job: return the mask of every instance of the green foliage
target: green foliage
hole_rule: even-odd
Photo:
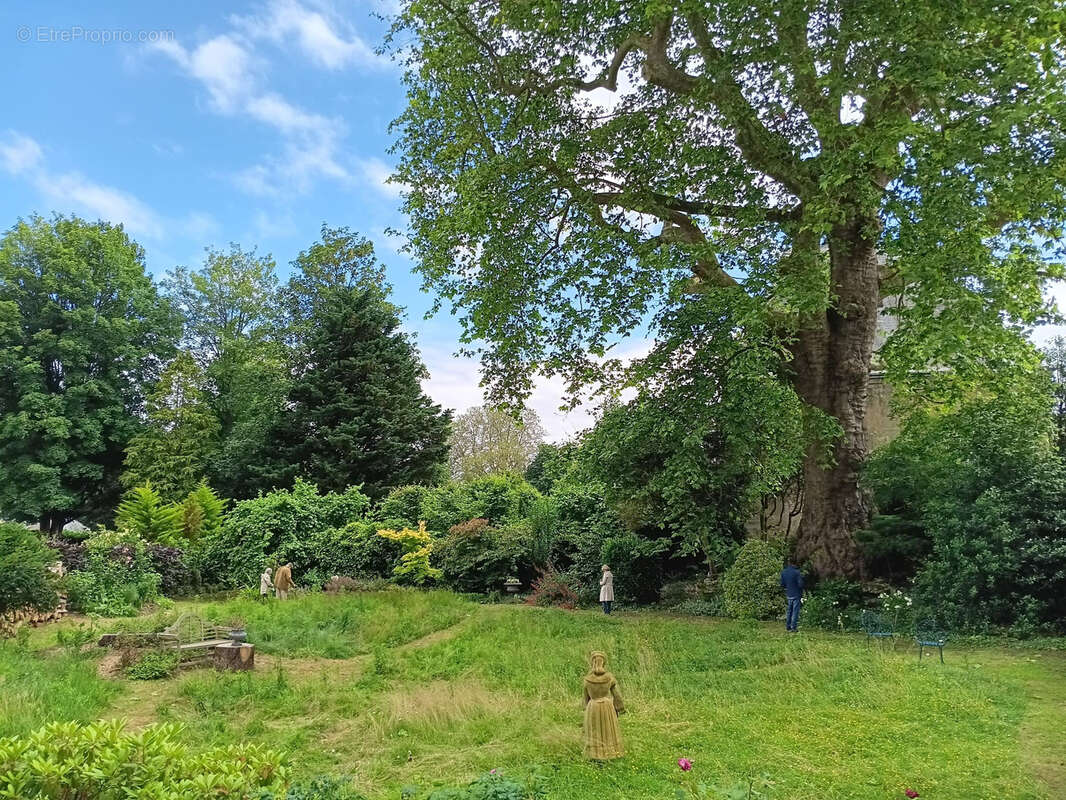
[[[431,566],[430,560],[434,549],[434,542],[423,521],[417,529],[403,528],[399,530],[389,529],[379,529],[377,535],[387,541],[397,543],[402,551],[398,562],[392,571],[393,575],[402,582],[417,585],[440,579],[442,570]]]
[[[524,519],[530,512],[534,503],[540,497],[539,493],[520,476],[515,474],[481,476],[467,481],[446,483],[427,492],[422,501],[420,518],[425,520],[429,529],[435,531],[445,531],[458,524],[477,518],[484,518],[495,526]]]
[[[637,397],[628,404],[608,409],[581,445],[578,456],[583,472],[604,486],[606,500],[625,518],[631,528],[648,527],[668,530],[677,541],[676,552],[680,556],[699,555],[715,572],[727,561],[762,497],[778,492],[799,469],[810,442],[831,442],[838,428],[828,417],[805,410],[796,393],[776,379],[773,369],[780,354],[773,348],[754,344],[770,335],[748,319],[755,311],[736,302],[729,313],[719,310],[708,300],[701,304],[694,302],[662,321],[663,334],[669,337],[633,366],[641,387]],[[695,337],[703,343],[699,351],[682,361],[677,357],[675,336]],[[745,323],[753,341],[734,331]]]
[[[602,563],[610,565],[612,569],[616,599],[626,601],[653,602],[659,599],[659,590],[662,584],[664,559],[671,548],[670,539],[645,539],[630,531],[604,540],[601,549]]]
[[[212,537],[218,535],[225,520],[225,513],[228,500],[220,497],[205,483],[200,483],[186,498],[182,504],[182,522],[184,539],[189,542],[195,542],[204,537]]]
[[[300,475],[326,491],[342,491],[351,485],[360,485],[370,497],[381,498],[394,486],[431,481],[438,476],[446,458],[450,412],[444,412],[423,393],[420,382],[427,373],[409,336],[401,331],[399,315],[377,289],[333,288],[314,308],[313,326],[298,356],[300,361],[282,412],[268,437],[264,477],[275,485],[285,485]]]
[[[814,588],[804,593],[801,623],[805,626],[817,627],[827,630],[856,631],[860,629],[862,610],[869,605],[861,585],[842,579],[821,580]]]
[[[151,484],[145,484],[131,489],[126,493],[116,512],[115,523],[117,528],[126,531],[147,542],[176,546],[183,541],[183,521],[182,506],[171,503],[164,503],[161,497]]]
[[[57,216],[49,221],[35,216],[14,225],[0,240],[0,423],[0,518],[40,522],[44,530],[56,531],[74,517],[90,524],[109,517],[117,499],[123,452],[138,428],[147,389],[158,374],[159,364],[172,354],[178,324],[170,306],[160,298],[145,269],[143,250],[118,226]]]
[[[774,543],[757,539],[749,539],[738,551],[734,562],[725,573],[722,582],[726,610],[732,616],[744,619],[767,619],[777,617],[785,607],[780,582],[783,560],[782,548]]]
[[[46,545],[40,534],[17,523],[0,523],[0,610],[0,614],[23,607],[45,610],[55,608],[57,601],[56,580],[50,568],[58,559],[58,555]]]
[[[308,781],[301,781],[291,786],[283,793],[277,793],[265,792],[258,800],[365,800],[364,796],[356,792],[352,787],[349,779],[326,776],[314,778]]]
[[[499,590],[504,580],[515,572],[516,567],[514,553],[505,548],[500,531],[490,525],[487,519],[478,518],[453,526],[444,539],[436,543],[434,549],[434,563],[440,567],[443,579],[450,587],[462,592],[486,592],[494,589]]]
[[[535,782],[532,786],[494,771],[483,775],[462,789],[438,789],[430,793],[427,800],[536,800],[544,795],[541,789]]]
[[[0,768],[5,776],[5,785],[0,788],[0,799],[21,800],[30,796],[39,800],[63,800],[74,797],[84,800],[121,800],[132,795],[168,800],[186,800],[227,797],[236,800],[255,800],[263,790],[279,790],[287,781],[287,771],[278,752],[251,745],[237,745],[194,753],[178,741],[178,727],[171,725],[151,726],[138,733],[124,733],[121,722],[101,722],[84,725],[76,723],[52,723],[25,736],[0,739]]]
[[[276,490],[254,499],[235,503],[218,533],[203,540],[200,559],[205,582],[233,586],[258,584],[259,576],[267,565],[292,561],[297,575],[316,564],[314,544],[316,535],[333,528],[341,528],[362,516],[369,506],[370,500],[356,488],[350,488],[342,493],[319,493],[313,484],[297,479],[291,490]]]
[[[175,268],[162,284],[169,298],[182,313],[184,324],[184,344],[203,368],[212,390],[209,399],[210,410],[217,422],[218,430],[206,477],[228,496],[253,497],[259,485],[255,467],[262,457],[267,429],[277,414],[288,385],[288,355],[280,340],[285,324],[277,295],[278,289],[275,264],[271,256],[261,256],[232,244],[228,251],[207,249],[201,269]]]
[[[189,353],[183,351],[164,371],[159,381],[148,396],[146,425],[130,442],[127,448],[122,482],[127,487],[152,484],[164,499],[174,501],[194,491],[207,475],[211,459],[217,449],[220,424],[208,402],[204,372]]]
[[[396,488],[380,501],[377,511],[377,516],[382,519],[395,519],[402,520],[404,524],[411,526],[417,525],[423,517],[422,506],[427,495],[434,490],[428,487],[419,485],[410,485]]]
[[[571,469],[577,449],[577,444],[569,443],[560,445],[548,443],[541,443],[538,448],[536,454],[525,471],[525,479],[544,495],[551,492],[555,484],[565,478]]]
[[[384,522],[357,520],[341,528],[330,528],[315,534],[310,550],[313,554],[313,564],[323,575],[356,576],[390,576],[403,552],[402,546],[397,542],[377,535],[380,528],[402,528],[406,523],[402,520],[392,520]]]
[[[75,610],[107,616],[129,616],[137,614],[145,603],[157,597],[161,577],[154,571],[144,542],[132,533],[102,531],[87,540],[85,565],[83,569],[71,572],[64,579],[70,607]]]
[[[930,553],[916,575],[916,603],[956,630],[984,631],[990,628],[1016,626],[1018,633],[1059,630],[1066,613],[1063,603],[1066,581],[1060,567],[1066,554],[1066,470],[1054,447],[1047,396],[1019,384],[1011,397],[1002,399],[976,398],[951,411],[919,412],[910,418],[899,437],[872,457],[866,474],[881,508],[906,522],[909,537],[921,537]]]
[[[137,661],[126,668],[126,677],[135,680],[154,680],[168,677],[174,673],[180,661],[180,653],[172,649],[152,649],[144,652]]]

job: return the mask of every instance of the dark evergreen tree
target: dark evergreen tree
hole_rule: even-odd
[[[429,482],[445,475],[450,416],[424,394],[419,383],[427,373],[412,342],[401,330],[398,314],[378,289],[339,287],[328,292],[315,310],[300,367],[289,392],[283,411],[268,437],[263,478],[277,485],[289,485],[298,475],[316,483],[322,491],[339,491],[359,483],[371,498],[382,497],[391,487]]]

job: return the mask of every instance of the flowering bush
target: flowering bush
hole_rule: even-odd
[[[897,589],[891,591],[883,592],[878,595],[878,603],[883,614],[893,622],[893,629],[897,631],[909,631],[913,629],[914,623],[913,598],[901,590]]]
[[[433,549],[433,539],[426,529],[425,522],[421,520],[417,531],[406,527],[399,530],[383,529],[378,531],[378,536],[399,543],[403,549],[399,562],[393,569],[393,575],[402,581],[418,585],[441,578],[441,570],[430,566],[430,559]]]

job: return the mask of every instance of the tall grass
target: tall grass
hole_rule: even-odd
[[[89,721],[98,718],[119,691],[118,685],[103,681],[97,676],[96,661],[81,655],[68,653],[44,655],[22,650],[9,643],[0,643],[0,737],[23,734],[48,722],[60,720]]]
[[[810,632],[788,637],[774,626],[637,614],[611,616],[517,606],[479,606],[444,592],[392,591],[372,594],[303,596],[280,604],[238,600],[187,606],[219,623],[243,622],[260,651],[284,656],[243,675],[197,670],[153,686],[154,718],[181,722],[190,741],[205,745],[251,740],[287,750],[298,774],[332,772],[353,775],[356,786],[370,798],[398,798],[402,787],[419,786],[422,797],[434,787],[463,784],[491,768],[519,777],[537,773],[550,799],[670,798],[699,784],[731,786],[750,775],[768,773],[774,785],[765,796],[782,800],[874,800],[900,797],[907,786],[928,798],[1026,800],[1051,797],[1027,770],[1021,739],[1033,715],[1025,686],[1035,679],[1062,680],[1066,665],[1056,654],[1043,654],[1044,662],[1006,651],[951,651],[946,664],[867,644],[863,638]],[[92,662],[64,656],[42,657],[0,650],[0,674],[15,666],[18,677],[0,682],[0,724],[28,729],[45,718],[93,717],[114,691],[92,674]],[[605,650],[629,709],[621,721],[627,757],[605,765],[590,764],[581,755],[581,679],[590,650]],[[1042,735],[1066,724],[1066,709],[1046,709],[1040,720]],[[691,758],[694,771],[682,775],[676,759]],[[61,694],[54,710],[49,693]],[[22,701],[9,700],[12,686]]]

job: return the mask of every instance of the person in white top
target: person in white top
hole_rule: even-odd
[[[613,575],[610,569],[609,565],[604,564],[601,568],[602,574],[600,582],[600,592],[599,599],[602,605],[604,614],[611,615],[611,609],[614,598],[613,583]]]
[[[260,584],[260,595],[261,599],[267,598],[271,593],[273,589],[272,573],[272,569],[268,566],[262,574]]]

